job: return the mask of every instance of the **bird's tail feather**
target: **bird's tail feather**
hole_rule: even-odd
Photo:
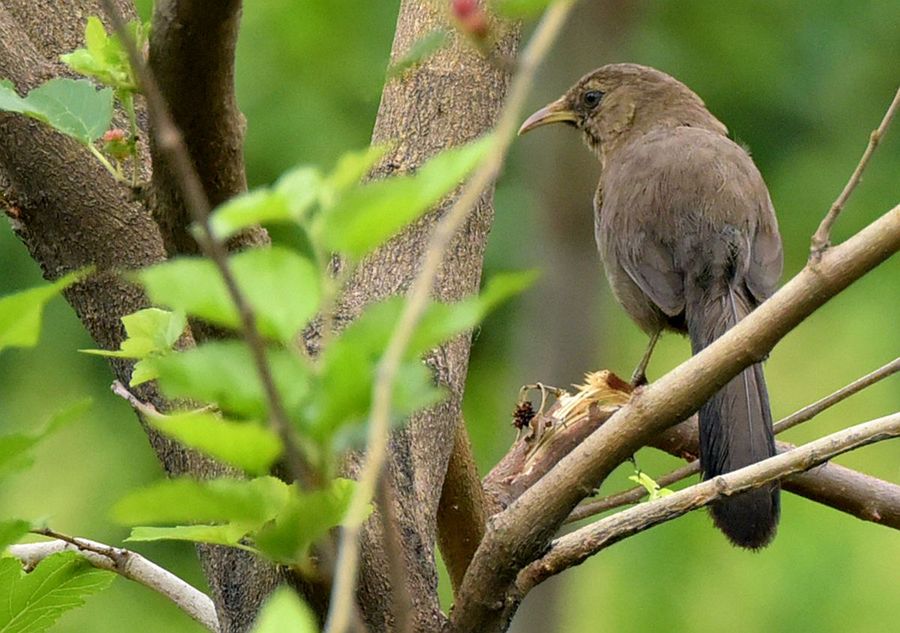
[[[770,407],[761,364],[754,364],[735,377],[699,409],[701,470],[706,479],[750,465],[775,454]],[[767,545],[774,537],[780,512],[779,485],[774,483],[724,499],[711,506],[711,513],[715,523],[736,546],[757,550]],[[725,296],[713,297],[701,303],[700,309],[687,314],[688,328],[694,353],[699,352],[750,312],[746,301],[730,287]]]

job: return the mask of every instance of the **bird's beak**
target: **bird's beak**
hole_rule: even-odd
[[[559,99],[537,111],[527,118],[518,131],[519,136],[535,128],[551,123],[560,122],[577,123],[577,119],[575,114],[568,106],[564,99]]]

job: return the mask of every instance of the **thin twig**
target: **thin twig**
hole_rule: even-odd
[[[900,358],[897,358],[876,370],[855,380],[844,387],[782,419],[774,425],[774,433],[777,434],[809,420],[845,399],[890,376],[900,370]],[[575,508],[565,522],[570,523],[619,507],[639,502],[647,493],[643,486],[635,486],[633,488],[582,504]],[[662,488],[679,482],[699,472],[699,461],[695,460],[658,478],[657,482]]]
[[[437,272],[448,244],[486,189],[496,178],[504,161],[507,150],[515,136],[519,114],[531,85],[537,66],[555,39],[572,5],[571,0],[560,0],[549,7],[522,56],[519,69],[511,84],[508,99],[501,113],[492,144],[482,163],[464,187],[459,197],[437,225],[426,250],[419,273],[412,284],[404,309],[377,370],[373,390],[373,404],[368,433],[366,456],[348,514],[348,519],[342,530],[332,599],[325,631],[329,633],[345,633],[352,608],[358,571],[360,528],[386,458],[390,424],[391,400],[397,373],[412,334],[426,307]]]
[[[852,382],[831,394],[789,415],[774,425],[774,432],[778,434],[813,418],[825,410],[866,388],[900,371],[900,356],[880,368]]]
[[[55,539],[49,542],[18,544],[9,547],[8,552],[31,569],[51,555],[63,551],[76,551],[88,562],[95,567],[113,572],[145,586],[167,598],[205,628],[217,633],[219,628],[214,604],[208,596],[165,569],[153,563],[137,553],[126,549],[114,547],[91,540],[65,535],[49,529],[39,529],[32,532]]]
[[[211,210],[209,201],[181,134],[171,117],[168,106],[155,80],[137,49],[113,0],[101,0],[117,35],[123,43],[146,100],[154,134],[161,152],[172,167],[187,208],[200,230],[195,237],[203,253],[216,265],[239,315],[241,333],[251,352],[256,370],[266,395],[272,425],[282,440],[288,465],[296,481],[310,485],[315,475],[308,466],[296,443],[287,415],[274,381],[266,354],[264,341],[257,328],[255,314],[239,287],[231,269],[225,244],[217,239],[211,230],[209,219]]]
[[[576,507],[565,521],[566,525],[618,507],[637,503],[648,494],[646,488],[642,486],[636,486],[627,490],[582,504]],[[694,460],[658,478],[655,482],[662,488],[677,483],[699,472],[699,460]]]
[[[900,104],[900,89],[899,87],[879,126],[871,133],[868,144],[861,158],[849,180],[838,197],[834,202],[814,234],[811,241],[811,252],[810,259],[815,261],[819,259],[823,251],[830,246],[830,238],[831,228],[854,190],[860,181],[863,173],[874,151],[885,134]]]
[[[559,538],[552,542],[548,552],[521,571],[516,582],[516,588],[522,595],[547,578],[582,562],[591,556],[619,541],[715,501],[796,473],[806,471],[843,453],[883,440],[900,437],[900,413],[894,413],[829,435],[792,450],[740,469],[697,484],[655,501],[642,504],[598,521]]]

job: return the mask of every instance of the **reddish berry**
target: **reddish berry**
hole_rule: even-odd
[[[102,137],[102,141],[109,143],[109,142],[124,141],[126,138],[126,132],[121,129],[113,128],[104,133]]]

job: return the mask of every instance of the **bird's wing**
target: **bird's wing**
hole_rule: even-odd
[[[676,266],[673,251],[653,232],[642,231],[632,243],[632,247],[622,254],[620,264],[632,280],[660,310],[670,317],[675,317],[682,313],[685,305],[683,272]]]
[[[751,246],[751,254],[746,279],[746,285],[755,298],[761,302],[770,296],[774,291],[781,276],[783,265],[783,258],[782,245],[773,209],[770,201],[768,201],[768,213],[762,217],[766,219],[758,225]]]

